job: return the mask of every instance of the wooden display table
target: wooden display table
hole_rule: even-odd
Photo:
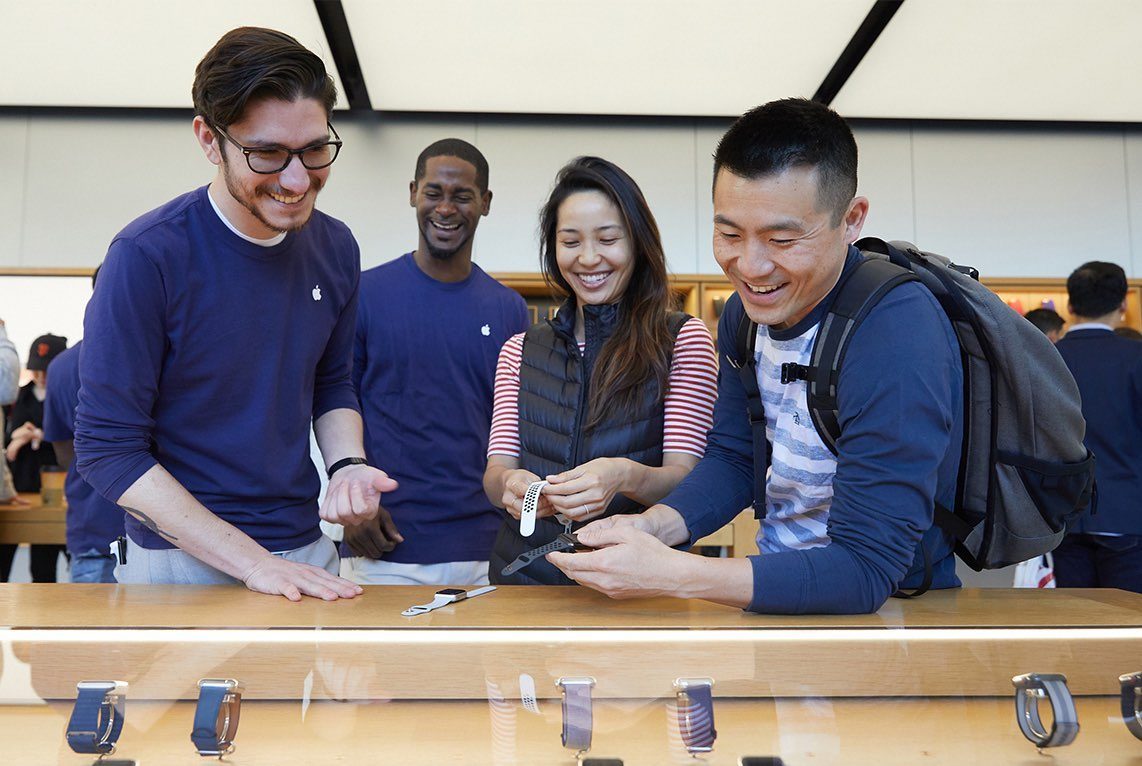
[[[122,755],[147,763],[197,763],[187,736],[199,677],[234,677],[246,687],[235,765],[346,762],[531,764],[575,762],[561,747],[557,677],[594,676],[596,744],[591,754],[621,756],[626,764],[691,763],[679,744],[671,683],[677,677],[714,677],[718,741],[709,763],[734,764],[742,754],[781,755],[788,764],[1031,763],[1037,756],[1015,727],[1010,677],[1023,672],[1065,673],[1077,699],[1082,731],[1075,745],[1051,752],[1056,764],[1135,764],[1142,760],[1142,746],[1115,717],[1118,674],[1142,670],[1142,596],[1111,590],[965,590],[933,592],[913,601],[890,600],[877,614],[849,616],[760,616],[708,603],[665,598],[613,601],[585,588],[509,587],[414,618],[399,615],[405,607],[430,600],[433,588],[371,586],[357,599],[327,603],[309,598],[297,604],[231,587],[76,585],[9,585],[0,587],[0,657],[0,743],[21,742],[20,750],[5,753],[5,763],[91,763],[69,752],[60,739],[78,679],[119,679],[131,684]],[[527,677],[537,701],[524,704]]]
[[[31,543],[36,544],[66,544],[66,504],[55,506],[44,506],[39,493],[21,493],[19,497],[28,504],[0,504],[0,543],[9,544]]]

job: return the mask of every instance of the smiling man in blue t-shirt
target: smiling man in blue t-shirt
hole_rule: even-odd
[[[575,580],[616,597],[663,595],[702,598],[759,612],[798,613],[855,613],[876,611],[897,588],[918,588],[924,576],[923,550],[931,560],[933,588],[958,586],[949,538],[932,525],[934,503],[951,504],[962,442],[962,377],[958,345],[947,318],[931,293],[915,282],[894,289],[874,307],[853,335],[836,386],[841,433],[834,457],[814,428],[807,404],[805,381],[781,384],[781,364],[809,365],[817,328],[833,300],[840,278],[863,257],[852,245],[860,235],[870,205],[857,189],[857,147],[850,129],[834,111],[808,100],[789,99],[763,105],[741,117],[720,141],[715,157],[713,250],[735,290],[720,319],[718,343],[722,363],[714,424],[704,458],[675,491],[642,514],[600,520],[577,533],[582,543],[603,549],[586,553],[550,554],[549,559]],[[726,524],[752,501],[755,462],[744,384],[726,361],[737,359],[734,338],[743,312],[759,325],[753,348],[772,455],[766,485],[758,557],[714,559],[689,555],[666,546],[688,544]]]
[[[397,484],[364,460],[361,419],[349,372],[359,276],[359,248],[345,225],[313,208],[341,146],[329,121],[337,93],[321,60],[285,33],[246,26],[225,34],[198,65],[193,86],[195,135],[207,159],[218,168],[212,182],[138,218],[113,239],[85,317],[75,444],[79,472],[95,489],[127,511],[128,560],[114,572],[120,583],[243,583],[252,590],[299,600],[303,594],[330,599],[357,596],[361,588],[339,577],[337,547],[319,530],[318,476],[308,453],[311,422],[331,480],[319,518],[353,526],[378,516],[380,495]]]
[[[416,250],[362,274],[354,357],[354,374],[365,424],[367,458],[387,469],[401,486],[385,496],[385,506],[396,525],[373,522],[347,529],[344,548],[349,576],[359,583],[479,585],[488,583],[488,557],[503,514],[489,503],[481,487],[491,420],[495,371],[499,351],[507,339],[527,328],[527,309],[521,295],[497,282],[472,261],[474,238],[480,219],[489,213],[492,197],[487,160],[473,144],[451,137],[434,142],[420,153],[410,187],[410,205],[415,209],[419,235]]]

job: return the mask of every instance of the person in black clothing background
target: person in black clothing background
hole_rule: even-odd
[[[5,456],[10,467],[15,489],[19,492],[39,492],[41,488],[40,475],[42,467],[58,465],[52,445],[43,440],[43,400],[46,394],[46,377],[48,364],[66,348],[67,338],[48,334],[39,337],[33,343],[29,353],[27,368],[32,374],[32,380],[21,388],[9,414],[5,436]],[[55,582],[58,556],[66,549],[61,544],[31,545],[31,573],[33,582]],[[7,582],[16,545],[0,545],[0,580]]]

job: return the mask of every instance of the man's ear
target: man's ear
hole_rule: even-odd
[[[221,143],[222,139],[220,135],[210,127],[201,115],[196,115],[193,121],[193,130],[201,148],[209,161],[215,165],[221,165],[223,161]]]
[[[846,244],[852,244],[859,238],[868,214],[869,202],[867,198],[858,195],[850,202],[843,219],[843,224],[846,230],[844,240]]]

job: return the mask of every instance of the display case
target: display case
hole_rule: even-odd
[[[1120,676],[1142,671],[1142,596],[1111,590],[961,590],[932,592],[913,600],[890,600],[877,614],[856,616],[762,616],[704,602],[660,598],[616,601],[579,587],[505,587],[413,617],[401,616],[409,606],[433,601],[433,588],[372,586],[356,599],[329,603],[310,598],[297,604],[231,587],[76,585],[9,585],[1,588],[0,760],[7,764],[91,764],[96,756],[74,753],[65,738],[81,682],[125,682],[115,759],[147,765],[203,762],[191,737],[200,703],[216,678],[237,681],[242,697],[233,712],[235,750],[225,758],[235,764],[396,763],[574,764],[577,757],[617,759],[625,764],[752,763],[742,757],[779,758],[786,764],[1019,764],[1043,762],[1016,719],[1017,694],[1043,728],[1074,733],[1071,743],[1047,749],[1056,764],[1138,764],[1142,747],[1123,715]],[[1054,706],[1041,687],[1016,690],[1011,679],[1028,673],[1063,675],[1070,708]]]

